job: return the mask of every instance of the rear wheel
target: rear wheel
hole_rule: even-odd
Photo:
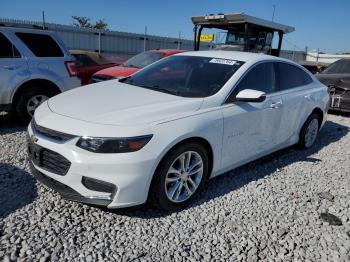
[[[44,102],[51,97],[55,95],[55,93],[50,90],[46,90],[45,88],[32,88],[27,91],[24,91],[21,96],[16,106],[16,111],[20,121],[25,124],[29,122],[34,114],[34,112],[37,108],[40,105]]]
[[[208,155],[203,145],[196,143],[188,143],[180,146],[171,151],[165,158],[160,165],[151,186],[150,197],[151,203],[158,208],[168,211],[175,211],[183,208],[190,204],[194,197],[203,187],[208,175]]]
[[[302,149],[306,149],[312,147],[316,140],[319,131],[320,121],[320,120],[317,114],[312,114],[306,121],[303,126],[300,133],[299,146]]]

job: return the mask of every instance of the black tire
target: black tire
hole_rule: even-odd
[[[320,119],[318,115],[314,113],[312,114],[311,114],[305,122],[300,132],[298,145],[299,149],[306,149],[311,148],[315,141],[309,146],[306,142],[306,135],[309,126],[312,121],[317,120],[317,124],[318,124],[316,133],[316,137],[315,140],[316,140],[318,134],[320,123]]]
[[[193,200],[196,195],[202,190],[205,183],[207,179],[209,170],[209,163],[208,154],[205,148],[201,143],[191,142],[186,144],[182,144],[176,147],[169,152],[162,161],[158,167],[153,179],[150,190],[149,199],[150,204],[151,204],[157,208],[168,212],[172,212],[180,210],[184,208],[190,204]],[[183,153],[188,151],[193,151],[199,154],[202,159],[203,165],[203,171],[202,178],[198,186],[196,191],[186,200],[182,202],[176,203],[172,201],[168,198],[166,194],[165,183],[166,176],[168,171],[170,167],[177,157],[178,157]]]
[[[47,88],[43,87],[39,87],[35,88],[31,87],[28,87],[21,95],[16,105],[15,104],[15,109],[17,116],[19,120],[22,124],[28,124],[30,121],[32,117],[28,111],[27,110],[27,104],[29,100],[33,97],[40,95],[41,95],[45,96],[49,98],[57,94],[53,91],[51,90],[47,90]]]

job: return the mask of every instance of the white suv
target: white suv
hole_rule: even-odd
[[[65,47],[63,43],[53,32],[41,30],[9,27],[0,27],[0,111],[16,111],[19,115],[21,120],[26,121],[30,119],[38,105],[49,98],[57,94],[79,86],[80,86],[80,81],[76,76],[75,64],[69,52]]]

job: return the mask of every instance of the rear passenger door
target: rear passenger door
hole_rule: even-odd
[[[313,82],[312,78],[302,69],[294,65],[283,62],[275,62],[275,69],[277,78],[278,88],[283,101],[283,106],[281,124],[281,131],[279,134],[278,140],[282,143],[289,142],[295,142],[294,140],[298,138],[299,134],[299,128],[303,119],[305,119],[305,114],[310,111],[311,102],[313,98],[312,92]]]
[[[27,70],[27,64],[25,58],[21,56],[20,52],[18,50],[15,45],[11,42],[7,36],[0,32],[0,104],[9,104],[10,102],[11,96],[15,88],[22,82],[29,77]]]

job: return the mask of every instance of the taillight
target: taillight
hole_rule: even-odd
[[[65,64],[68,72],[71,77],[76,76],[77,76],[77,69],[74,61],[65,61]]]

